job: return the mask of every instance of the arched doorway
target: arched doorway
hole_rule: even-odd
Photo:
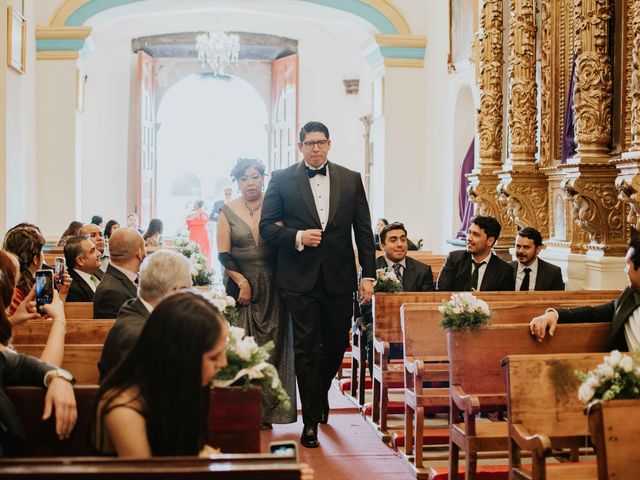
[[[209,211],[215,199],[222,198],[223,188],[232,183],[229,174],[235,161],[240,157],[258,158],[266,163],[268,159],[268,113],[266,105],[256,90],[247,81],[234,77],[213,79],[193,74],[175,83],[164,95],[158,110],[158,132],[157,215],[165,223],[165,235],[173,235],[184,227],[184,219],[188,208],[199,198],[203,199]],[[192,179],[186,186],[185,178]]]

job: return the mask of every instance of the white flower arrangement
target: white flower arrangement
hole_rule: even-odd
[[[581,402],[588,404],[598,400],[627,399],[635,399],[640,398],[640,352],[636,352],[633,356],[623,354],[617,350],[613,350],[609,355],[603,357],[604,363],[600,364],[593,370],[587,372],[575,371],[577,378],[582,382],[578,392],[578,397]]]
[[[201,253],[200,248],[196,243],[183,236],[179,235],[174,239],[174,244],[178,251],[188,259],[191,265],[191,273],[194,285],[198,286],[209,285],[212,283],[213,271],[209,268],[206,257]]]
[[[479,328],[488,324],[491,313],[488,304],[484,301],[476,297],[470,292],[463,292],[461,293],[454,293],[449,301],[445,301],[438,309],[442,316],[440,324],[444,329],[461,330],[470,330]]]
[[[281,383],[276,368],[268,361],[275,344],[271,341],[262,346],[257,345],[253,337],[245,335],[245,330],[234,326],[230,326],[226,344],[227,366],[218,372],[212,383],[214,387],[225,387],[236,385],[246,387],[257,386],[261,388],[267,404],[280,405],[287,411],[290,406],[290,398]]]
[[[374,284],[374,292],[399,292],[403,291],[402,285],[399,281],[393,269],[389,267],[378,269],[376,271],[376,281]]]
[[[237,326],[238,314],[236,306],[236,302],[234,298],[228,295],[222,290],[211,289],[205,292],[201,292],[220,312],[224,314],[228,322],[233,326]]]

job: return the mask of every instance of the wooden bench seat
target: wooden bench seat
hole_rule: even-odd
[[[37,387],[10,387],[6,390],[25,428],[31,447],[30,455],[40,457],[63,456],[89,456],[93,454],[90,443],[91,418],[98,388],[96,385],[76,385],[74,388],[78,411],[78,421],[69,439],[61,441],[56,437],[54,420],[42,421],[45,390]],[[209,403],[208,434],[208,444],[221,449],[222,453],[260,453],[260,425],[262,409],[261,404],[262,398],[261,391],[256,388],[246,390],[239,388],[211,388]]]
[[[103,344],[65,344],[63,361],[61,367],[71,372],[79,385],[94,385],[99,383],[99,375],[98,364],[103,348]],[[44,348],[45,344],[22,344],[14,343],[14,347],[18,352],[30,355],[39,358]]]
[[[93,319],[93,302],[65,302],[64,305],[65,316],[67,320],[72,319]]]
[[[485,427],[475,420],[482,407],[489,407],[495,410],[506,406],[506,391],[505,376],[501,366],[501,359],[509,355],[526,355],[603,352],[607,349],[610,324],[606,323],[587,324],[568,324],[557,330],[554,336],[539,342],[530,334],[529,325],[492,325],[472,331],[447,331],[450,372],[451,407],[450,418],[449,466],[451,472],[458,472],[459,451],[463,450],[465,454],[465,469],[468,480],[474,480],[478,453],[484,451],[506,451],[509,445],[507,431],[503,437],[493,436],[479,437]],[[532,401],[536,402],[538,392],[532,389],[530,396]],[[458,426],[461,417],[464,423],[464,430]]]
[[[116,320],[96,320],[90,319],[77,319],[67,320],[66,328],[65,343],[70,344],[104,344],[105,340],[115,321]],[[14,344],[46,344],[52,323],[50,320],[31,320],[13,328],[12,336]]]

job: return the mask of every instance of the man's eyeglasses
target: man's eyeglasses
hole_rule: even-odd
[[[320,140],[318,141],[309,141],[303,142],[303,146],[307,149],[311,150],[315,149],[316,146],[320,149],[324,149],[328,144],[328,140]]]

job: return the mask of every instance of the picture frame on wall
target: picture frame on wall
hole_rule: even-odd
[[[460,71],[472,65],[475,48],[476,38],[476,32],[478,28],[478,0],[449,0],[449,72]]]
[[[19,73],[24,74],[26,70],[26,19],[13,7],[9,5],[7,13],[8,34],[7,37],[7,61],[8,65]]]

